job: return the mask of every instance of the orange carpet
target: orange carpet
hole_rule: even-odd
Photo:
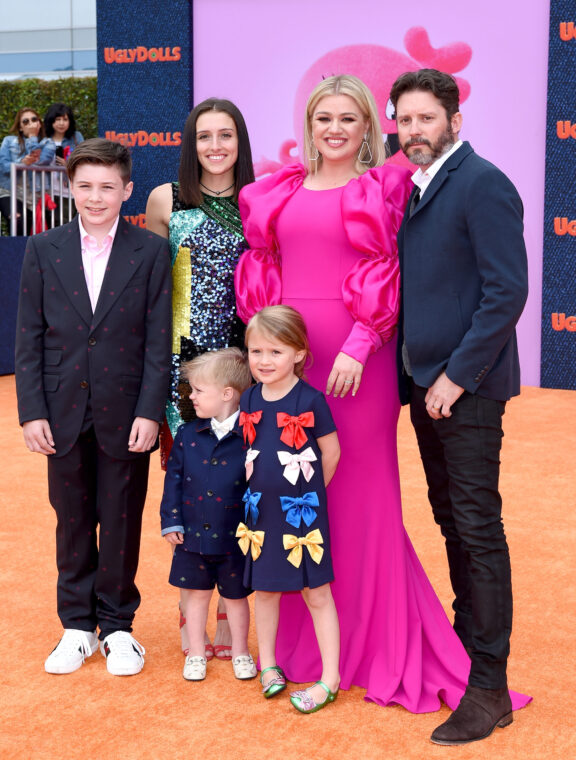
[[[447,707],[434,714],[412,715],[400,707],[383,708],[364,702],[362,689],[341,692],[334,706],[308,717],[295,712],[285,696],[265,702],[256,682],[236,682],[230,663],[211,661],[206,682],[192,684],[181,679],[182,660],[177,633],[177,591],[166,584],[171,552],[159,535],[158,508],[163,480],[155,454],[146,511],[138,583],[144,599],[136,618],[135,635],[147,649],[145,670],[137,677],[119,678],[108,675],[102,655],[96,653],[79,671],[62,677],[45,674],[43,660],[61,636],[55,608],[54,514],[48,503],[44,457],[26,452],[17,422],[13,377],[0,377],[0,529],[1,533],[0,750],[1,760],[156,760],[164,757],[170,760],[260,760],[409,759],[426,760],[444,757],[540,760],[576,758],[576,724],[572,702],[575,684],[576,632],[576,495],[576,393],[529,388],[509,404],[505,419],[502,488],[507,532],[512,554],[515,614],[509,675],[513,688],[532,694],[535,702],[515,714],[515,723],[482,742],[458,748],[441,748],[428,742],[429,733],[449,714]],[[398,432],[406,526],[422,561],[447,610],[451,600],[442,540],[431,516],[413,431],[404,409]],[[209,633],[215,629],[215,609],[211,610]],[[256,653],[256,640],[252,629],[251,648]]]

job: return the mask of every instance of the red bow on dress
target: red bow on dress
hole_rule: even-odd
[[[314,412],[307,412],[296,416],[292,416],[285,413],[277,413],[277,425],[284,428],[279,439],[289,446],[293,446],[297,449],[301,448],[309,438],[304,431],[302,427],[312,427],[314,424]]]
[[[239,423],[243,428],[243,433],[244,441],[249,443],[250,447],[256,438],[256,433],[254,424],[258,424],[262,416],[262,411],[260,410],[255,412],[250,413],[240,412]]]

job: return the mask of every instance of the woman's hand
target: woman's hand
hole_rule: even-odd
[[[336,358],[332,369],[328,378],[326,389],[326,395],[330,395],[333,392],[334,397],[345,397],[351,389],[353,397],[355,396],[359,388],[363,370],[363,365],[358,361],[340,351]]]
[[[62,158],[64,157],[56,156],[55,159],[55,164],[59,166],[65,166],[66,164],[66,159]]]
[[[41,148],[36,148],[31,150],[29,154],[24,157],[21,162],[22,163],[28,166],[33,164],[37,162],[40,157],[41,153]]]

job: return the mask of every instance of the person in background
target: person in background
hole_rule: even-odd
[[[10,168],[13,163],[22,164],[29,167],[36,165],[49,165],[54,158],[55,148],[46,137],[42,121],[36,110],[29,108],[21,108],[16,115],[8,136],[3,139],[0,148],[0,214],[10,222],[11,218],[10,189]],[[21,196],[17,200],[17,235],[24,235],[23,214],[23,202]],[[29,207],[26,228],[26,233],[30,232],[32,225],[32,213]],[[31,203],[31,197],[26,199]]]
[[[244,326],[235,313],[234,270],[240,256],[246,247],[237,202],[239,191],[254,180],[250,142],[244,118],[238,108],[228,100],[209,98],[196,106],[189,115],[183,131],[178,181],[160,185],[150,193],[146,211],[147,228],[169,240],[173,279],[173,326],[171,387],[166,406],[166,419],[160,433],[162,463],[165,467],[177,429],[184,422],[195,418],[190,398],[190,387],[180,375],[181,362],[191,360],[204,352],[230,346],[243,347]],[[230,634],[224,609],[220,600],[214,645],[206,635],[206,658],[231,659]],[[183,652],[188,650],[185,620],[181,613],[180,620]]]
[[[84,141],[81,132],[77,131],[74,115],[70,107],[62,103],[51,104],[44,117],[44,126],[46,137],[50,139],[55,149],[55,154],[54,161],[55,165],[64,166],[70,154],[78,144]]]
[[[44,117],[44,126],[46,135],[54,147],[54,156],[53,165],[64,167],[68,158],[75,147],[84,141],[82,133],[76,129],[76,121],[71,108],[63,103],[54,103],[48,109]],[[64,174],[56,174],[52,179],[52,194],[56,203],[54,218],[55,224],[59,224],[59,211],[60,195],[66,195],[67,182]],[[68,220],[68,202],[66,198],[64,206],[63,222]]]

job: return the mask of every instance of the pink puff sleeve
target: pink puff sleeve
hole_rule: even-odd
[[[346,275],[342,286],[343,300],[355,323],[341,350],[364,365],[369,355],[373,353],[392,337],[398,320],[399,302],[399,268],[397,248],[397,235],[412,187],[409,170],[399,167],[387,165],[369,170],[357,180],[350,182],[343,193],[342,210],[344,227],[349,241],[363,256]]]
[[[240,257],[235,273],[235,288],[238,316],[247,323],[255,313],[264,307],[281,303],[282,294],[281,261],[274,229],[274,221],[288,200],[302,184],[306,171],[302,165],[297,164],[286,167],[262,180],[253,183],[244,187],[239,195],[239,205],[245,237],[250,247]]]

